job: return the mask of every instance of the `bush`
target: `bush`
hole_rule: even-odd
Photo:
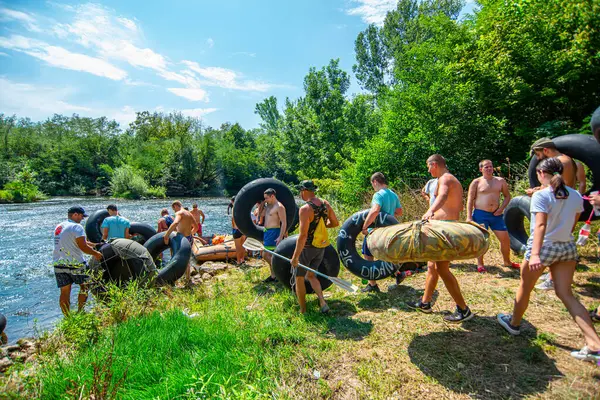
[[[162,186],[149,186],[149,188],[146,193],[147,198],[148,197],[155,198],[165,198],[166,196],[166,188]]]
[[[35,174],[26,166],[22,171],[17,174],[16,179],[4,185],[4,190],[0,190],[0,202],[7,203],[23,203],[32,202],[44,199],[45,195],[41,192],[35,182]]]
[[[125,165],[115,169],[111,178],[110,183],[113,196],[117,197],[138,199],[146,195],[149,189],[149,185],[141,174],[132,167],[128,165]]]

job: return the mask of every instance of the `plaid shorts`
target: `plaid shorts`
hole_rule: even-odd
[[[57,284],[58,288],[70,285],[74,283],[79,285],[84,284],[89,280],[89,275],[86,274],[87,265],[84,264],[81,268],[71,268],[61,265],[54,266],[54,271]]]
[[[543,243],[540,253],[540,259],[543,266],[550,266],[556,262],[567,261],[576,261],[579,259],[576,245],[574,241],[570,241],[568,242],[557,242]],[[533,237],[530,237],[527,243],[526,251],[524,257],[528,262],[530,258],[533,241]]]

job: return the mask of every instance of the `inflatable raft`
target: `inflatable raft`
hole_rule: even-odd
[[[203,246],[199,240],[195,240],[192,250],[195,259],[199,264],[208,261],[226,261],[230,259],[235,260],[236,258],[236,247],[233,240],[227,240],[223,243],[215,245],[209,245]]]

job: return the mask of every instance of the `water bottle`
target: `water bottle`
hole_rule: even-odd
[[[587,242],[591,229],[591,224],[587,221],[581,229],[579,233],[578,239],[576,243],[579,246],[584,246]]]

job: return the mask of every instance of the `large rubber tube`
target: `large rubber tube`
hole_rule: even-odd
[[[592,191],[600,190],[600,145],[593,136],[581,134],[572,134],[557,137],[552,140],[555,144],[558,151],[566,155],[582,162],[592,171],[592,187],[585,193],[588,194]],[[540,185],[536,172],[536,167],[538,163],[537,157],[533,156],[530,162],[528,172],[530,187],[536,187]],[[580,221],[586,221],[590,215],[592,210],[592,206],[588,201],[584,201],[584,211],[580,216]],[[595,215],[592,219],[599,219]]]
[[[164,244],[164,232],[160,232],[150,238],[144,245],[157,263],[158,257],[163,251],[170,248],[173,254],[169,262],[160,269],[155,279],[156,285],[165,285],[172,284],[184,275],[188,265],[192,251],[190,243],[183,235],[179,234],[171,233],[168,246]]]
[[[346,220],[340,229],[337,241],[337,248],[343,265],[352,273],[362,278],[372,280],[377,280],[385,278],[392,275],[397,271],[403,271],[416,268],[414,263],[395,264],[379,260],[371,261],[366,260],[359,255],[356,246],[356,242],[357,236],[362,232],[362,227],[369,210],[364,210],[356,213]],[[371,227],[383,227],[398,224],[398,221],[391,215],[384,213],[380,213]]]
[[[336,277],[339,275],[340,267],[340,260],[336,251],[330,244],[325,250],[324,258],[317,270],[329,276]],[[287,261],[273,255],[272,261],[273,269],[278,280],[286,287],[291,289],[291,280],[292,276],[291,269],[291,264]],[[281,241],[275,250],[276,253],[291,259],[295,249],[298,235],[293,235]],[[332,282],[322,277],[318,277],[320,283],[323,290],[332,285]],[[315,293],[308,280],[305,280],[307,293]]]
[[[157,233],[155,229],[150,225],[146,223],[132,222],[129,230],[130,234],[134,236],[132,239],[139,243],[143,245],[143,244]]]
[[[5,316],[2,314],[0,314],[0,334],[3,333],[5,329],[7,324],[7,320]]]
[[[94,243],[100,243],[102,240],[102,236],[101,225],[105,218],[109,217],[108,210],[102,209],[94,212],[89,216],[86,222],[85,229],[86,235],[88,240]],[[149,239],[156,234],[156,230],[148,224],[144,223],[132,222],[129,230],[130,234],[134,235],[134,240],[141,244],[143,244]]]
[[[525,218],[530,219],[530,208],[531,198],[528,196],[518,196],[514,198],[513,197],[504,211],[504,219],[510,239],[510,246],[513,251],[518,254],[524,254],[527,242],[529,236],[524,224]]]
[[[278,201],[282,203],[286,210],[286,220],[289,233],[293,227],[294,217],[296,210],[296,205],[294,196],[287,186],[279,180],[272,178],[262,178],[253,181],[245,185],[238,193],[235,198],[233,209],[234,218],[239,230],[246,236],[262,241],[264,233],[264,229],[254,224],[250,216],[253,208],[257,202],[264,200],[264,191],[270,188],[275,190]]]

